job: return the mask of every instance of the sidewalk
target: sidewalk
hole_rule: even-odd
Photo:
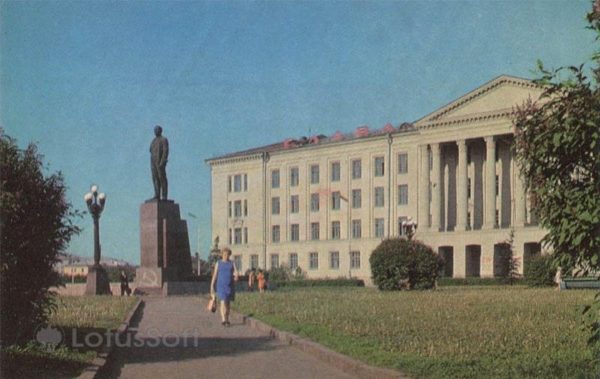
[[[353,377],[301,351],[254,330],[243,324],[241,319],[232,318],[232,326],[228,328],[221,326],[219,313],[212,314],[205,309],[206,301],[197,297],[145,297],[140,320],[134,322],[130,330],[138,330],[131,334],[131,347],[117,347],[108,369],[100,377],[144,378],[263,378],[267,377],[282,378],[351,378]]]

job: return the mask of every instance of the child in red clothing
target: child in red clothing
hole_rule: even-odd
[[[261,271],[260,269],[257,276],[258,286],[260,293],[263,293],[266,287],[266,281],[264,273]]]

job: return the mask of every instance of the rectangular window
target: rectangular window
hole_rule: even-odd
[[[248,228],[246,227],[245,226],[243,231],[244,233],[244,244],[248,244]]]
[[[232,203],[230,200],[228,203],[228,217],[231,218],[232,216]]]
[[[234,203],[234,217],[241,217],[242,215],[242,204],[241,200],[236,200]]]
[[[273,243],[277,243],[280,242],[280,226],[278,225],[273,225],[272,228],[272,241]]]
[[[292,195],[290,199],[290,213],[298,213],[299,211],[299,195]]]
[[[351,252],[350,253],[350,268],[353,269],[360,269],[361,264],[360,259],[360,252],[358,251],[353,251]]]
[[[272,209],[271,212],[272,215],[276,215],[280,214],[280,198],[278,197],[272,197],[271,206]]]
[[[468,198],[471,198],[471,178],[468,178],[467,184],[467,188]]]
[[[358,159],[352,161],[352,179],[360,179],[362,175],[362,163],[360,159]]]
[[[495,211],[495,225],[500,225],[500,216],[499,211],[497,208]]]
[[[377,207],[383,207],[384,205],[384,188],[382,187],[375,187],[374,194],[375,197],[374,202],[374,206]]]
[[[352,207],[356,209],[359,208],[361,208],[362,204],[361,193],[361,189],[353,189],[352,192]]]
[[[379,177],[384,176],[384,157],[375,157],[374,160],[374,175],[375,177]]]
[[[318,184],[320,179],[319,166],[320,165],[312,165],[310,166],[311,180],[311,184]]]
[[[300,232],[299,229],[299,224],[291,224],[291,241],[299,241],[300,238],[299,237]]]
[[[400,174],[404,174],[408,172],[408,154],[406,153],[400,153],[398,156],[398,173]]]
[[[341,233],[340,222],[338,221],[333,221],[331,224],[331,238],[334,239],[340,239]]]
[[[280,171],[277,169],[276,169],[271,172],[271,188],[280,188]]]
[[[339,191],[336,191],[332,192],[332,204],[332,210],[339,210],[341,201],[340,193]]]
[[[231,228],[229,229],[228,230],[228,244],[231,245],[233,241],[233,232]]]
[[[318,212],[319,210],[319,194],[317,193],[312,193],[311,196],[311,204],[310,206],[311,212]]]
[[[299,182],[299,171],[298,167],[294,167],[290,168],[290,186],[293,187],[298,186]]]
[[[242,190],[242,175],[235,175],[234,178],[234,192],[241,192]]]
[[[403,226],[403,222],[407,221],[408,218],[404,216],[400,216],[402,217],[398,217],[398,235],[401,236],[405,236],[405,229]]]
[[[333,269],[339,269],[339,252],[335,251],[334,252],[330,252],[330,268]]]
[[[297,253],[290,253],[289,256],[289,263],[290,269],[294,270],[298,268],[298,257]]]
[[[312,223],[311,224],[311,240],[319,240],[320,238],[320,225],[318,222],[314,222]]]
[[[408,203],[408,185],[404,184],[398,186],[398,204],[401,205],[407,205]]]
[[[467,224],[470,228],[471,224],[472,226],[471,221],[471,213],[469,210],[467,213]]]
[[[318,253],[316,252],[311,252],[309,255],[309,269],[315,270],[318,269]]]
[[[271,254],[270,258],[271,264],[271,269],[279,268],[279,254]]]
[[[340,162],[335,162],[331,163],[331,181],[334,182],[340,181],[341,173],[341,171]]]
[[[231,193],[232,191],[232,177],[230,176],[229,175],[227,180],[228,182],[228,192]]]
[[[244,191],[245,193],[248,189],[248,178],[247,174],[244,174],[243,179]]]
[[[352,237],[356,239],[358,239],[362,237],[362,231],[361,220],[352,220]]]
[[[238,272],[243,272],[242,265],[242,256],[240,255],[234,255],[233,260],[234,260],[234,264]]]
[[[234,231],[234,244],[242,244],[242,228],[235,228]]]
[[[430,149],[428,152],[429,168],[430,172],[431,171],[433,167],[433,155]]]
[[[384,219],[382,218],[376,218],[375,221],[374,225],[375,229],[375,236],[376,238],[380,238],[384,237]]]
[[[257,269],[258,267],[258,260],[259,258],[257,254],[252,254],[250,257],[250,269]]]
[[[248,205],[247,200],[244,200],[244,216],[248,216]]]
[[[497,174],[495,177],[495,193],[497,197],[499,194],[499,177]]]

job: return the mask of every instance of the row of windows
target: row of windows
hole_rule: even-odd
[[[228,192],[246,192],[248,189],[248,178],[247,174],[236,174],[238,175],[228,176]]]
[[[380,177],[385,175],[385,160],[383,156],[374,158],[374,176]],[[331,162],[330,181],[335,182],[340,181],[341,177],[341,166],[340,162]],[[408,172],[408,156],[405,152],[398,155],[398,174],[404,174]],[[352,179],[360,179],[362,176],[362,159],[356,159],[351,161],[352,171]],[[318,184],[320,181],[320,167],[318,164],[310,165],[310,184]],[[299,185],[299,167],[291,167],[289,171],[289,184],[291,188]],[[271,171],[271,188],[280,188],[280,169],[275,169]]]
[[[340,269],[340,255],[338,251],[331,251],[329,254],[329,269]],[[351,251],[349,255],[351,269],[360,269],[361,263],[360,251]],[[319,268],[319,252],[309,252],[309,265],[308,269],[315,270]],[[288,267],[294,270],[298,267],[298,253],[288,253]],[[280,260],[279,254],[275,253],[270,255],[270,268],[272,269],[280,267]],[[259,265],[259,257],[257,253],[250,255],[249,269],[257,269]],[[238,271],[243,272],[243,264],[241,255],[234,255],[234,262]]]
[[[385,196],[384,187],[375,187],[374,192],[374,207],[384,207],[385,201]],[[331,210],[339,210],[341,206],[341,200],[348,201],[338,190],[331,193]],[[404,184],[398,186],[398,205],[408,205],[408,185]],[[361,189],[352,189],[352,208],[357,209],[362,207],[362,193]],[[320,209],[320,193],[312,193],[310,196],[310,212],[318,212]],[[300,207],[299,195],[290,195],[290,213],[299,213]],[[280,203],[280,197],[276,196],[271,198],[271,215],[279,215],[281,210]]]
[[[243,200],[242,204],[242,200],[237,200],[233,202],[231,201],[228,202],[228,216],[229,218],[234,217],[238,218],[236,217],[248,216],[248,205],[247,200]],[[242,205],[243,204],[243,208]]]
[[[230,228],[228,231],[228,243],[231,245],[248,244],[248,229],[247,227],[241,228],[242,227],[238,227],[234,228]]]
[[[383,238],[385,235],[385,218],[375,218],[373,225],[374,238]],[[351,221],[351,238],[356,239],[362,238],[362,220],[356,219]],[[331,221],[330,235],[329,238],[333,240],[341,239],[341,225],[340,221]],[[321,240],[321,224],[318,222],[312,222],[310,225],[310,240]],[[276,243],[281,242],[281,225],[272,225],[271,229],[271,242]],[[295,224],[290,224],[290,241],[300,241],[300,224],[293,223]],[[407,217],[402,216],[398,218],[398,235],[404,235],[404,231],[402,227],[402,222],[407,220]]]

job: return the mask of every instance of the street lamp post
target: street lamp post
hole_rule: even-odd
[[[98,193],[98,187],[94,184],[88,193],[83,197],[86,203],[89,211],[92,216],[94,228],[94,265],[88,269],[88,273],[85,294],[90,295],[111,294],[110,285],[107,272],[104,269],[100,264],[101,254],[101,249],[99,235],[99,220],[106,201],[106,195],[103,193]]]
[[[402,221],[401,227],[402,225],[403,232],[407,237],[408,240],[411,240],[418,226],[416,222],[409,217],[406,221]]]

